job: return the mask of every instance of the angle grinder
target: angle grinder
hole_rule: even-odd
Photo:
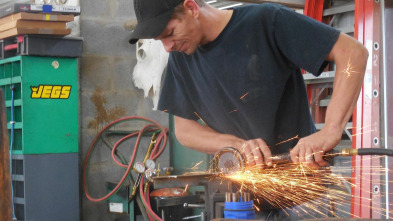
[[[246,162],[243,157],[241,153],[236,149],[231,147],[227,147],[220,150],[214,155],[213,162],[213,172],[220,173],[228,174],[233,173],[240,170],[244,170],[246,166]],[[356,149],[348,148],[344,148],[340,151],[327,151],[323,157],[324,160],[329,162],[336,156],[357,156],[371,155],[388,156],[393,157],[393,149],[373,148],[366,148]],[[289,151],[288,153],[273,155],[272,158],[273,164],[283,164],[292,162]]]
[[[228,174],[244,170],[246,166],[246,162],[243,157],[241,153],[236,149],[231,147],[225,147],[217,152],[214,156],[213,161],[213,172]],[[283,153],[285,154],[280,154],[272,156],[273,165],[274,164],[281,164],[288,163],[292,162],[290,157],[290,153]]]

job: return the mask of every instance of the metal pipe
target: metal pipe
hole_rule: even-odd
[[[201,221],[202,219],[202,214],[200,215],[195,215],[181,218],[183,219],[181,220],[186,220],[193,219],[201,217]]]
[[[226,192],[225,195],[225,202],[231,202],[231,193],[230,192]]]
[[[165,213],[163,209],[161,209],[161,217],[162,221],[165,221]]]
[[[385,148],[388,149],[388,115],[388,105],[387,94],[388,96],[387,87],[387,71],[386,38],[386,34],[385,11],[385,2],[386,1],[382,0],[380,1],[381,19],[381,34],[382,48],[381,46],[382,54],[382,58],[383,68],[382,66],[383,74],[383,86],[384,96],[383,101],[384,105],[383,110],[384,108],[384,140]],[[385,169],[386,167],[385,175],[385,179],[386,193],[389,193],[389,172],[388,168],[389,162],[389,157],[385,155]],[[389,194],[386,194],[385,200],[386,208],[386,218],[389,219]]]
[[[203,204],[194,204],[184,203],[183,206],[185,208],[205,208],[205,205]]]
[[[238,202],[237,197],[237,193],[232,193],[232,202]]]
[[[156,143],[157,133],[154,133],[151,138],[151,142],[150,143],[147,151],[145,155],[145,157],[143,161],[144,164],[146,161],[150,156],[151,152],[153,148]]]
[[[201,221],[206,221],[206,217],[205,212],[201,212]]]

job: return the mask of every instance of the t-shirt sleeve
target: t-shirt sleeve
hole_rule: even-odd
[[[160,95],[158,106],[158,110],[160,110],[180,117],[188,119],[196,120],[198,119],[195,113],[195,109],[189,101],[192,99],[188,96],[189,91],[185,89],[186,85],[182,75],[176,63],[176,60],[171,52],[169,57],[168,63],[164,79],[163,86],[161,90]]]
[[[336,42],[340,33],[339,31],[313,19],[293,11],[281,5],[275,12],[274,17],[274,38],[277,46],[283,55],[291,62],[297,66],[317,76],[321,73],[328,63],[325,59],[328,55]]]

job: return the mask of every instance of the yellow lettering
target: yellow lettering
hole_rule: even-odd
[[[54,99],[68,99],[70,95],[71,87],[72,86],[66,85],[68,86],[56,85],[40,85],[36,87],[34,86],[30,86],[31,90],[31,98],[36,99],[40,98],[47,99],[49,98]]]
[[[42,95],[41,98],[50,98],[51,93],[53,86],[45,85],[43,89]]]
[[[63,86],[61,93],[60,98],[64,99],[68,99],[70,95],[71,87],[72,86]]]
[[[32,87],[31,85],[31,92],[32,90],[31,97],[34,98],[40,98],[43,90],[43,86],[41,85],[38,87]]]
[[[62,86],[53,86],[52,92],[50,97],[56,99],[54,98],[59,98],[61,93]]]

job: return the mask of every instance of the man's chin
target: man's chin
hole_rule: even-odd
[[[190,48],[184,51],[183,52],[188,55],[190,55],[194,53],[195,53],[196,49],[197,48]]]

